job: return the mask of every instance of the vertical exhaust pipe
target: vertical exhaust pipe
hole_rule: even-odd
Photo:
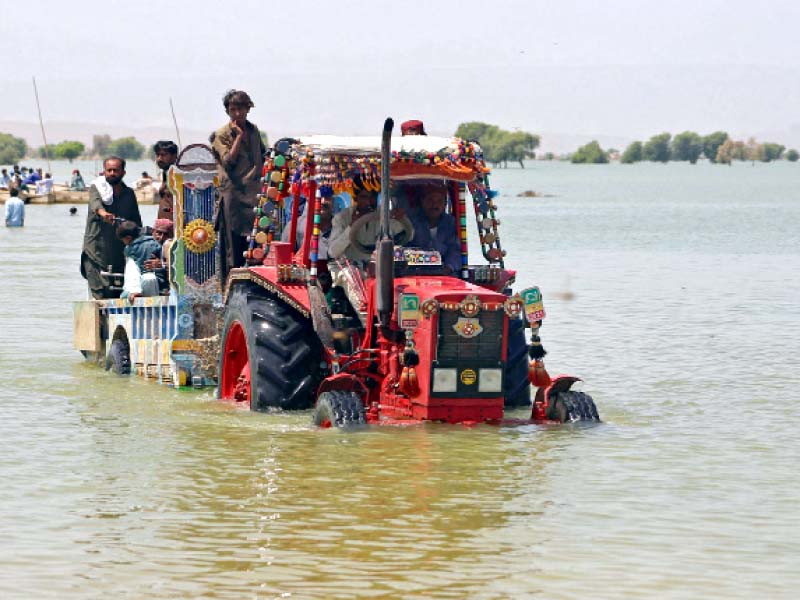
[[[381,188],[382,200],[380,220],[380,238],[377,245],[376,258],[376,309],[381,327],[387,327],[393,310],[394,244],[391,234],[390,221],[390,201],[389,192],[391,148],[391,136],[394,124],[393,119],[387,118],[383,127],[381,147]]]

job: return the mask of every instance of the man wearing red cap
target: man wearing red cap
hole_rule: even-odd
[[[403,136],[410,135],[427,135],[424,129],[424,123],[420,120],[409,120],[401,123],[401,133]]]

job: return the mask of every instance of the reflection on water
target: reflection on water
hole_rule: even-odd
[[[503,241],[520,285],[540,285],[549,314],[542,331],[550,371],[582,374],[606,423],[589,427],[457,427],[437,425],[342,432],[310,428],[310,413],[256,415],[213,400],[211,391],[177,392],[135,379],[121,379],[81,362],[71,347],[71,300],[86,295],[76,267],[84,221],[61,206],[29,206],[24,230],[0,230],[1,287],[0,419],[0,595],[5,598],[184,597],[319,597],[585,598],[792,597],[800,564],[797,469],[798,376],[794,358],[800,313],[796,268],[800,243],[790,231],[800,216],[794,170],[787,164],[724,168],[651,165],[587,167],[539,163],[526,171],[497,172],[493,183],[502,189]],[[524,188],[542,190],[552,198],[515,198]],[[143,208],[145,221],[155,217],[154,207]]]

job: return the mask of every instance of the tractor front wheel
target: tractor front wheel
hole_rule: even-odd
[[[313,421],[315,425],[323,428],[336,427],[346,427],[366,424],[365,410],[359,396],[351,391],[334,390],[320,394],[313,413]]]
[[[593,399],[586,393],[574,391],[564,391],[558,393],[551,401],[547,413],[547,418],[562,423],[580,421],[600,422],[600,418]]]

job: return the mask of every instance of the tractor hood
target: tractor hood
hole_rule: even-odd
[[[406,276],[395,279],[395,304],[400,294],[407,295],[416,295],[419,300],[419,306],[423,316],[429,316],[440,308],[465,309],[466,315],[474,310],[479,312],[483,309],[490,310],[504,310],[508,297],[501,293],[495,292],[484,287],[449,276]],[[460,305],[469,299],[477,299],[477,305],[473,308],[469,306],[464,307]]]

